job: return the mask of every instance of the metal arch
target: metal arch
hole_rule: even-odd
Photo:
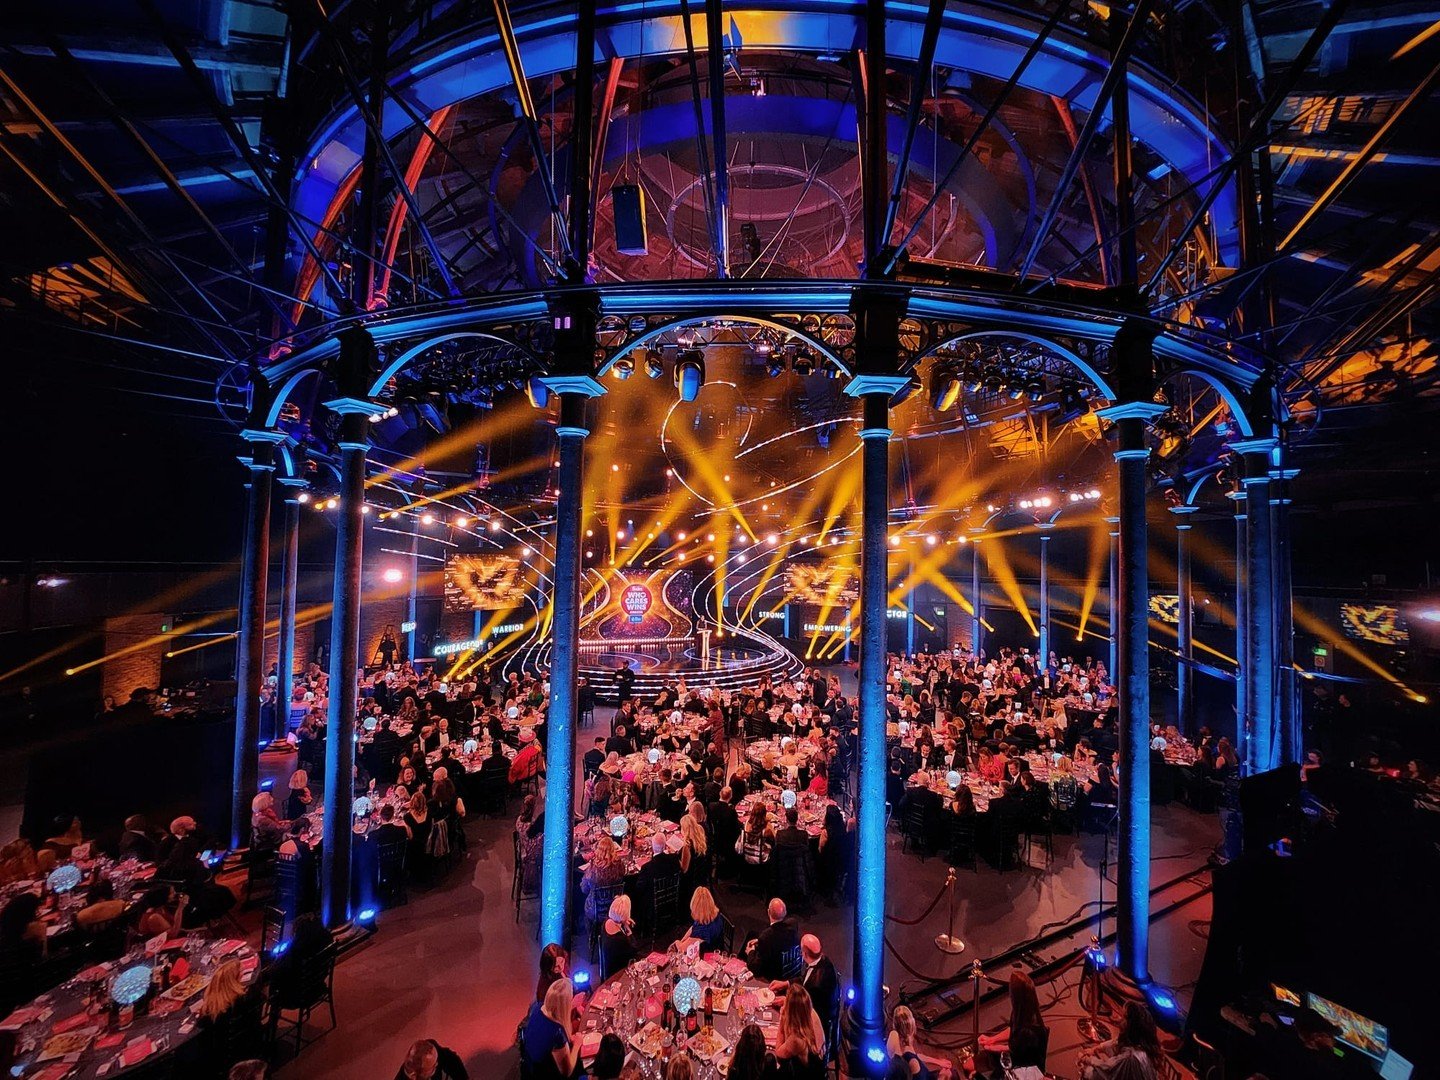
[[[660,325],[650,327],[638,336],[616,347],[597,372],[597,377],[601,377],[621,358],[672,330],[710,320],[726,320],[771,329],[803,341],[848,376],[853,374],[850,366],[828,347],[818,341],[809,333],[785,322],[754,315],[735,315],[721,313],[688,315],[672,319]]]
[[[1200,107],[1143,64],[1136,64],[1132,77],[1137,137],[1182,174],[1200,176],[1214,159],[1227,153],[1222,142],[1206,130]],[[510,81],[494,33],[469,33],[453,36],[405,59],[404,85],[396,87],[424,110],[496,90]],[[787,10],[793,0],[756,0],[728,13],[746,28],[746,43],[756,49],[846,52],[852,45],[863,14],[852,0],[812,0],[800,10]],[[1035,20],[977,7],[947,9],[936,63],[1003,79],[1013,71],[1016,58],[1034,38]],[[600,25],[606,56],[683,56],[679,0],[658,0],[651,4],[610,9]],[[1044,93],[1059,91],[1080,108],[1089,108],[1107,65],[1105,56],[1069,31],[1049,43],[1021,86]],[[533,77],[574,68],[573,12],[544,7],[527,12],[527,24],[514,28]],[[890,26],[888,56],[893,60],[915,59],[924,7],[894,4],[887,6]],[[356,144],[359,122],[353,111],[338,105],[312,137],[304,158],[311,160],[328,147]],[[324,208],[335,180],[313,169],[301,181],[295,202],[300,210]],[[1232,183],[1222,183],[1228,197],[1216,203],[1215,224],[1227,251],[1234,251],[1235,209]],[[390,136],[408,127],[408,118],[396,107],[385,109],[384,128]]]
[[[265,416],[265,424],[266,428],[272,428],[278,423],[280,411],[287,402],[290,396],[302,381],[309,376],[322,374],[322,369],[318,367],[306,367],[288,376],[276,391]]]
[[[1202,369],[1187,367],[1170,372],[1155,382],[1157,388],[1181,376],[1191,376],[1199,379],[1212,387],[1220,397],[1231,417],[1237,424],[1245,438],[1254,437],[1255,433],[1253,425],[1246,411],[1235,392],[1226,382],[1213,374]]]
[[[966,341],[988,338],[1005,338],[1018,339],[1036,345],[1049,351],[1078,369],[1107,400],[1114,401],[1118,396],[1104,376],[1091,364],[1074,351],[1049,338],[1039,336],[1020,329],[988,329],[969,332],[943,340],[915,360],[916,366],[942,349]]]
[[[528,349],[517,343],[489,332],[473,330],[461,330],[429,337],[405,349],[387,364],[367,391],[369,397],[376,397],[386,384],[418,356],[430,349],[452,340],[475,339],[490,341],[513,348],[532,360],[536,359]]]

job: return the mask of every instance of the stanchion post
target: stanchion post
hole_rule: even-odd
[[[963,952],[966,947],[963,941],[955,936],[956,900],[957,873],[955,868],[951,867],[944,887],[949,891],[949,906],[948,929],[947,933],[939,934],[935,939],[936,946],[941,952],[951,955],[957,955]]]
[[[1101,969],[1103,965],[1103,953],[1098,936],[1092,934],[1090,947],[1085,954],[1085,965],[1089,970],[1089,974],[1092,984],[1088,1016],[1080,1020],[1077,1025],[1077,1031],[1086,1042],[1092,1044],[1106,1041],[1111,1038],[1111,1031],[1098,1017],[1099,1001],[1102,990]],[[1082,974],[1082,987],[1085,978]]]

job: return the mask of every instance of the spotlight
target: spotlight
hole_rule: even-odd
[[[659,351],[652,349],[647,352],[645,360],[645,374],[652,379],[658,379],[664,374],[664,368],[662,358]]]
[[[454,528],[465,529],[470,523],[467,517],[462,516],[455,519],[454,524]]]
[[[1025,384],[1025,392],[1031,401],[1038,401],[1044,395],[1044,387],[1042,382],[1037,379],[1032,379]]]
[[[362,515],[367,515],[371,512],[371,507],[367,504],[363,504],[361,508]]]
[[[715,555],[711,554],[707,556],[707,563],[713,564],[715,561]]]
[[[1021,399],[1025,395],[1026,391],[1024,386],[1017,382],[1009,388],[1008,395],[1012,401]]]
[[[325,502],[325,507],[332,510],[338,508],[338,499],[333,497]]]
[[[433,524],[435,520],[433,514],[427,512],[421,516],[421,523],[428,526]]]
[[[769,377],[774,378],[778,377],[785,371],[785,363],[783,357],[773,354],[767,359],[766,366],[766,371]]]
[[[778,535],[774,533],[767,534],[766,541],[767,545],[773,547],[778,544]]]
[[[300,492],[297,497],[297,502],[303,505],[309,501],[309,494],[306,492]]]
[[[587,529],[585,533],[587,538],[592,538],[594,534],[592,529]]]
[[[489,523],[489,530],[492,532],[496,532],[501,529],[501,525],[500,521],[496,519],[492,519]]]
[[[538,375],[532,375],[525,381],[525,391],[528,401],[534,408],[543,410],[549,405],[550,397],[550,390]]]
[[[357,917],[357,921],[363,924],[372,923],[375,919],[377,915],[376,909],[368,907],[359,911]]]
[[[616,540],[622,541],[626,539],[627,535],[626,531],[623,529],[619,529],[616,533]]]
[[[927,546],[935,546],[938,542],[938,537],[934,534],[929,534],[926,539]]]
[[[620,471],[620,467],[618,463],[612,463],[611,469],[612,473],[617,473]]]
[[[755,342],[753,347],[756,355],[762,357],[770,355],[775,350],[772,344],[766,337],[760,337]]]
[[[935,411],[943,412],[953,408],[959,399],[962,387],[960,377],[953,366],[943,365],[931,371],[930,395],[931,405]]]
[[[964,372],[963,376],[966,386],[971,393],[978,393],[984,384],[984,377],[978,368],[968,365]]]
[[[634,374],[635,368],[635,364],[633,358],[625,356],[616,360],[611,369],[612,376],[618,380],[623,381],[628,379]]]
[[[675,382],[681,401],[694,402],[705,382],[705,363],[703,353],[698,350],[692,349],[682,353],[677,361],[675,371]]]
[[[705,538],[707,542],[712,543],[715,541],[715,533],[707,533]]]
[[[522,548],[522,559],[529,559],[532,554],[532,550],[528,547]]]
[[[898,547],[900,544],[900,537],[898,535],[890,537],[890,545],[893,547]]]
[[[982,382],[983,389],[988,393],[997,394],[1002,390],[1003,384],[998,375],[990,374],[985,376]]]
[[[687,537],[687,533],[683,531],[677,533],[676,540],[683,542]]]
[[[792,363],[792,370],[797,376],[808,377],[814,373],[816,366],[814,358],[807,352],[798,352]]]
[[[401,582],[404,576],[402,571],[394,567],[383,570],[382,577],[386,583],[393,584]]]

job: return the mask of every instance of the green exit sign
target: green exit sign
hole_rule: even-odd
[[[1328,648],[1317,646],[1312,649],[1312,655],[1321,657],[1328,656]]]
[[[160,626],[160,633],[167,633],[170,631],[171,627],[169,622],[162,622]]]

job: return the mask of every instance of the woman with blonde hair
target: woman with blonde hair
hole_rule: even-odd
[[[917,1027],[913,1012],[905,1005],[895,1007],[891,1018],[892,1028],[887,1038],[887,1051],[892,1059],[899,1058],[905,1062],[906,1075],[929,1080],[931,1074],[930,1070],[920,1058],[915,1040]]]
[[[719,946],[723,935],[724,919],[711,892],[707,887],[701,886],[694,890],[689,909],[692,919],[692,923],[687,933],[687,938],[700,941],[704,949],[712,951]]]
[[[245,994],[246,989],[242,981],[242,969],[239,960],[228,960],[215,969],[206,988],[198,1013],[201,1019],[214,1021],[229,1010]]]
[[[690,803],[687,812],[680,820],[680,836],[684,844],[680,853],[681,871],[689,875],[690,880],[697,883],[709,882],[710,876],[710,857],[708,849],[708,838],[703,824],[704,808],[697,800]]]
[[[310,812],[314,802],[313,796],[308,786],[308,772],[304,769],[297,769],[291,775],[288,782],[289,793],[286,804],[285,816],[290,820]]]
[[[822,1077],[824,1073],[824,1035],[819,1019],[815,1013],[808,993],[800,983],[792,982],[787,986],[781,1009],[775,1050],[776,1076],[801,1078]]]
[[[596,904],[597,889],[618,885],[624,880],[624,867],[620,859],[619,848],[609,836],[602,835],[597,842],[581,881],[581,890],[585,897],[585,919],[592,924],[600,917]]]
[[[634,960],[638,952],[634,936],[634,923],[631,898],[623,893],[614,898],[610,906],[607,917],[601,928],[600,950],[603,970],[605,977],[616,974]]]
[[[573,989],[569,979],[560,979],[552,983],[543,1002],[533,1004],[521,1028],[520,1037],[522,1058],[529,1067],[529,1075],[536,1080],[565,1080],[576,1072],[579,1061],[579,1040],[573,1029],[574,1013]]]

